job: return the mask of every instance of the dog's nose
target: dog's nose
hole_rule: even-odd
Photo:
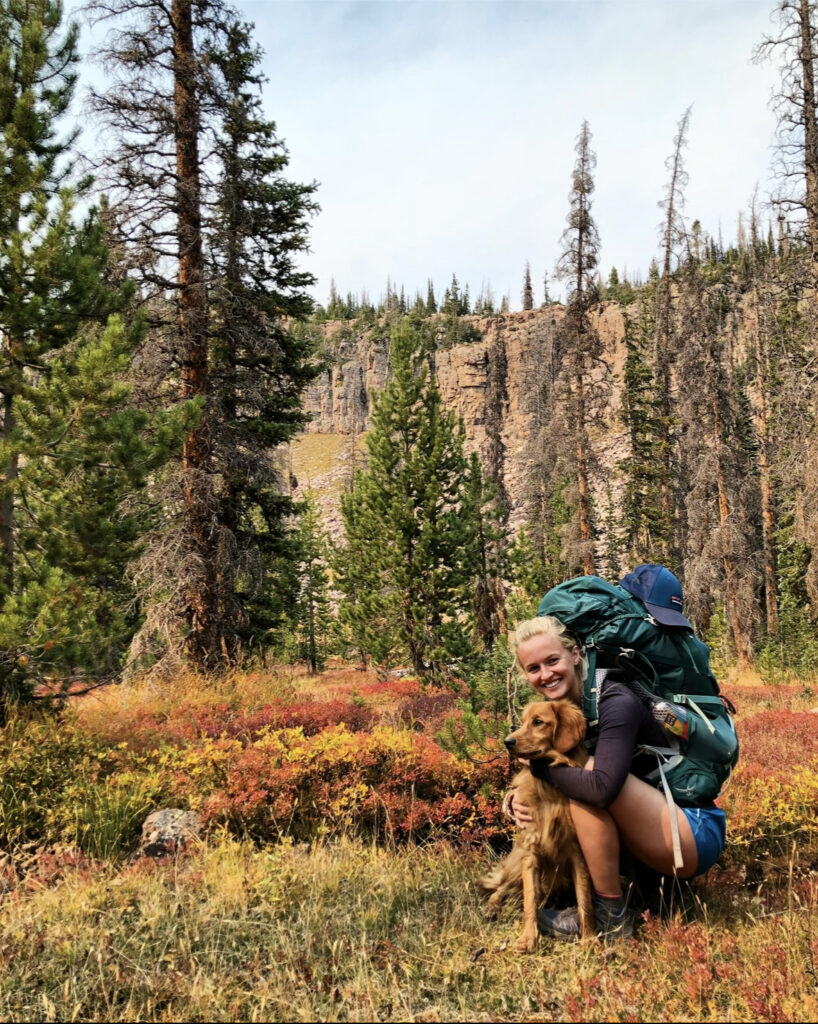
[[[509,736],[504,740],[505,746],[506,744],[507,749],[512,750],[516,745],[516,738],[513,736]]]

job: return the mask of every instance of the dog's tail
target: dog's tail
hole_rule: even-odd
[[[500,864],[488,874],[484,876],[477,881],[477,887],[483,895],[488,896],[496,892],[503,883],[505,876],[504,864]]]

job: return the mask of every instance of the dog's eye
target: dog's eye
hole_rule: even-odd
[[[542,719],[538,717],[534,719],[533,724],[533,725],[538,726],[544,724]]]

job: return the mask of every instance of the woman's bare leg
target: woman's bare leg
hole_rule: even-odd
[[[691,877],[696,872],[698,857],[694,838],[687,818],[680,809],[676,809],[683,863],[683,867],[675,872],[669,809],[663,793],[630,774],[617,798],[606,811],[571,800],[571,813],[595,891],[612,897],[621,893],[620,870],[620,841],[639,859],[658,872],[683,878]]]
[[[622,842],[637,858],[655,870],[667,875],[676,875],[681,878],[689,878],[695,874],[698,864],[698,855],[695,841],[689,821],[681,809],[675,806],[683,863],[683,867],[675,871],[669,808],[664,793],[632,775],[628,775],[625,783],[617,798],[608,809],[615,822]]]
[[[580,802],[570,801],[570,810],[582,851],[586,861],[594,889],[597,893],[612,896],[621,895],[620,866],[620,839],[616,823],[609,812]]]

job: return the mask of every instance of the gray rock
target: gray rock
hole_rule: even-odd
[[[200,836],[202,829],[202,820],[196,812],[170,808],[153,811],[143,822],[139,851],[139,856],[158,857],[178,853]]]

